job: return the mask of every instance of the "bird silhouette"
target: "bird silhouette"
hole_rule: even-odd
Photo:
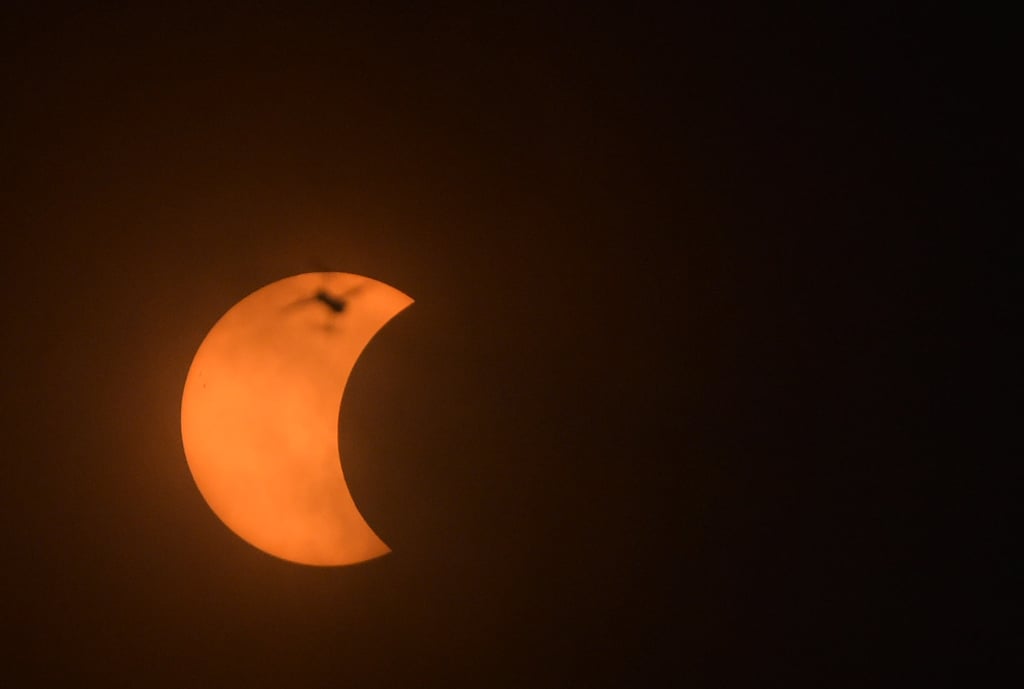
[[[329,311],[331,316],[339,315],[345,312],[348,306],[348,300],[364,288],[367,283],[360,283],[340,293],[333,293],[323,287],[319,288],[312,296],[299,299],[286,305],[283,309],[290,310],[310,304],[323,304]]]

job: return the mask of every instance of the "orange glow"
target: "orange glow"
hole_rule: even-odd
[[[181,412],[183,446],[193,478],[209,506],[232,531],[254,546],[279,558],[310,565],[349,565],[391,552],[364,520],[347,489],[338,449],[337,431],[343,391],[357,359],[374,334],[414,300],[384,283],[347,273],[310,273],[282,279],[258,290],[232,307],[212,328],[195,354],[184,388]]]

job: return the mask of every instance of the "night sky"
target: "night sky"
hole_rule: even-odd
[[[1020,614],[1007,595],[1021,571],[1010,551],[1013,480],[988,481],[1013,456],[1002,437],[1011,412],[995,400],[1015,389],[1012,272],[1020,270],[1020,240],[1009,238],[1008,47],[1000,18],[927,12],[636,10],[325,10],[240,3],[208,9],[42,9],[24,3],[3,13],[3,395],[4,673],[20,686],[321,687],[932,686],[1021,655]],[[346,476],[360,510],[394,553],[354,567],[314,568],[278,561],[237,538],[210,512],[191,479],[180,443],[179,407],[188,364],[208,329],[236,301],[273,280],[322,268],[365,275],[392,285],[416,299],[365,350],[346,391],[339,435]]]

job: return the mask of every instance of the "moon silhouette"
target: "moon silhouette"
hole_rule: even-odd
[[[391,552],[361,516],[346,484],[338,446],[338,423],[344,389],[358,357],[376,333],[414,300],[387,284],[351,273],[304,273],[269,284],[241,300],[219,319],[198,348],[185,381],[181,410],[181,434],[187,462],[198,489],[214,513],[238,536],[266,553],[297,563],[326,566],[354,564]]]

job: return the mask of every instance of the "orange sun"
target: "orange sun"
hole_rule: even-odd
[[[283,279],[261,288],[235,305],[214,325],[198,349],[186,379],[181,406],[182,439],[189,467],[203,497],[218,517],[239,536],[262,551],[287,560],[310,565],[344,565],[368,560],[391,552],[387,545],[373,532],[356,507],[345,480],[338,449],[337,430],[343,391],[358,357],[377,331],[414,301],[396,289],[372,279],[345,273],[308,273]]]

